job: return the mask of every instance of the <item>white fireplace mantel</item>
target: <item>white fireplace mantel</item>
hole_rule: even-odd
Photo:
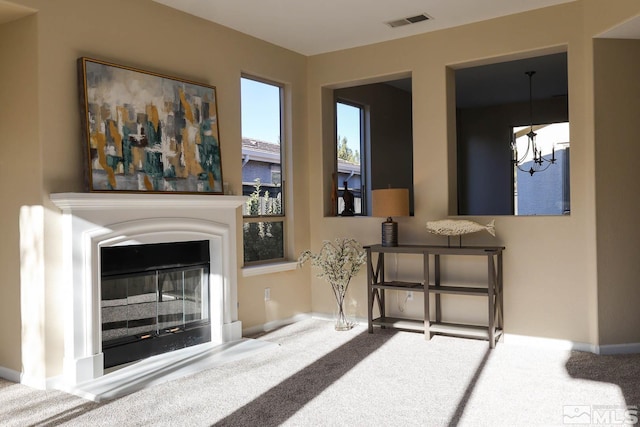
[[[235,209],[242,205],[247,199],[242,196],[198,195],[176,194],[112,193],[108,192],[100,193],[55,193],[50,195],[50,199],[65,212],[110,209],[123,209],[127,210],[145,208],[160,208],[175,207],[177,203],[182,208],[207,209]]]
[[[100,247],[196,240],[208,240],[210,245],[211,329],[212,342],[220,343],[241,339],[242,328],[237,316],[237,274],[236,237],[238,210],[246,200],[243,196],[170,194],[106,193],[59,193],[49,195],[52,202],[62,210],[64,273],[73,280],[66,281],[65,291],[73,297],[65,299],[69,305],[65,308],[63,379],[70,386],[103,376],[103,356],[101,346],[100,295]]]

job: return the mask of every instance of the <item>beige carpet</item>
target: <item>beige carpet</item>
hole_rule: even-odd
[[[209,370],[161,384],[109,401],[94,403],[61,392],[35,390],[0,380],[0,426],[207,426],[211,425],[230,426],[411,426],[482,425],[489,426],[574,425],[578,423],[632,421],[635,409],[628,406],[640,403],[640,355],[600,356],[585,353],[533,348],[501,342],[495,350],[489,350],[487,342],[438,336],[427,342],[421,334],[376,329],[374,334],[368,334],[363,324],[348,332],[334,332],[329,321],[305,320],[259,337],[280,346],[245,359],[233,361]]]

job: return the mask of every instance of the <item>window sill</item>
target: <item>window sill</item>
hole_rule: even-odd
[[[244,267],[242,267],[242,277],[248,277],[281,272],[287,271],[291,271],[296,269],[298,264],[296,261],[286,261],[282,262],[260,265]]]

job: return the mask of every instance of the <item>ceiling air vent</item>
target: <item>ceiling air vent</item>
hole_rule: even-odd
[[[393,28],[399,27],[420,22],[426,21],[432,19],[431,17],[425,14],[420,14],[413,16],[404,18],[387,22],[385,23]]]

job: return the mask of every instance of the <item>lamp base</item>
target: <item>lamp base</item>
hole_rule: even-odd
[[[398,226],[397,222],[392,221],[392,219],[388,217],[387,221],[382,223],[382,247],[394,247],[398,246]]]

